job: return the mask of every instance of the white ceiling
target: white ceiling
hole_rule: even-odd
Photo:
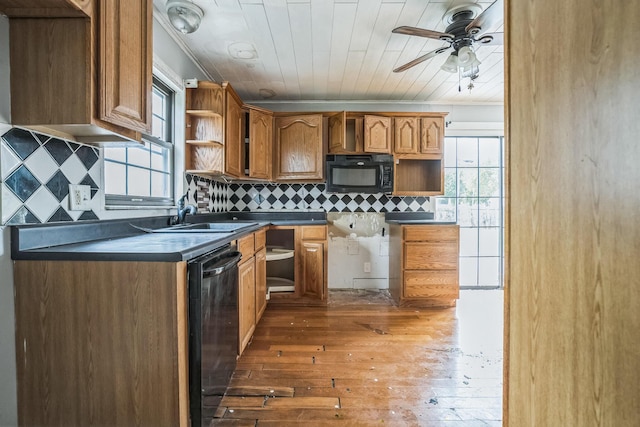
[[[192,34],[184,35],[171,28],[165,11],[166,0],[153,0],[157,19],[212,80],[228,80],[246,102],[264,100],[265,90],[276,93],[270,100],[368,100],[440,103],[503,103],[503,46],[481,46],[476,53],[481,62],[480,75],[475,81],[473,90],[466,89],[470,79],[462,79],[459,92],[458,75],[439,70],[448,54],[439,55],[402,73],[392,73],[394,68],[447,43],[436,40],[391,33],[392,29],[400,25],[414,26],[443,32],[446,26],[442,19],[449,8],[476,0],[193,0],[205,12],[200,28]],[[256,58],[248,59],[233,58],[239,50],[241,57],[253,52]],[[476,2],[485,9],[493,0]]]

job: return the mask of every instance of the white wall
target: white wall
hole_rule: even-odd
[[[333,289],[388,289],[389,241],[388,226],[384,221],[384,213],[328,213],[328,288]],[[368,263],[369,271],[365,271],[365,263]]]

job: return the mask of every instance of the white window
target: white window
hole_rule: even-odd
[[[503,137],[445,137],[445,195],[436,199],[436,219],[456,222],[460,225],[460,288],[499,288],[503,286],[504,177]]]
[[[104,151],[105,160],[104,165],[105,203],[107,207],[129,206],[150,207],[166,207],[173,206],[173,158],[174,154],[173,137],[173,103],[174,93],[164,84],[154,77],[152,97],[152,130],[151,135],[143,135],[142,144],[110,144],[105,146]]]

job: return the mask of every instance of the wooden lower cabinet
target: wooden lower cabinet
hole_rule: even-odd
[[[238,239],[237,244],[238,249],[243,255],[238,267],[238,281],[239,291],[238,296],[239,318],[239,343],[238,354],[241,355],[251,339],[258,323],[266,307],[266,250],[265,246],[266,236],[266,228]]]
[[[270,304],[309,305],[325,305],[327,301],[327,266],[328,262],[327,249],[327,225],[306,226],[272,226],[268,229],[274,234],[267,235],[267,247],[285,247],[294,251],[293,259],[289,273],[294,285],[294,292],[270,292]],[[279,241],[274,235],[278,236],[289,235],[284,241]]]
[[[259,322],[266,308],[267,303],[266,296],[267,289],[266,278],[266,248],[264,247],[255,253],[255,300],[256,324]]]
[[[188,352],[186,262],[16,261],[14,266],[18,411],[19,425],[40,426],[78,426],[119,425],[188,426]]]
[[[389,287],[391,295],[398,304],[404,306],[455,306],[459,293],[459,225],[398,225],[392,224],[390,228],[390,242]]]
[[[325,257],[324,257],[326,242],[320,241],[302,241],[300,247],[300,268],[301,274],[300,295],[305,298],[310,298],[322,301],[326,300],[324,287],[325,283],[325,276],[324,271]]]
[[[239,289],[239,354],[241,354],[251,339],[256,325],[256,303],[255,296],[256,282],[255,278],[256,270],[255,258],[252,257],[242,262],[238,267]]]

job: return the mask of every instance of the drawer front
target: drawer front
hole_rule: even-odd
[[[458,286],[458,272],[455,270],[430,270],[428,271],[414,270],[404,272],[404,287],[411,286],[411,287],[452,285]]]
[[[438,242],[410,242],[404,244],[404,264],[403,269],[408,270],[452,269],[457,269],[458,265],[458,247],[457,242],[442,243]]]
[[[254,233],[255,237],[255,250],[257,251],[265,247],[266,245],[266,229],[262,229]]]
[[[307,226],[301,227],[302,233],[302,240],[327,240],[326,234],[327,234],[326,230],[326,226]]]
[[[242,252],[242,261],[243,261],[252,257],[255,251],[254,240],[254,233],[248,235],[237,240],[238,251]]]
[[[403,297],[408,298],[431,298],[454,299],[458,298],[459,294],[458,272],[455,270],[433,270],[429,271],[406,271],[404,275],[404,282]]]
[[[405,241],[458,241],[459,226],[445,226],[429,225],[417,226],[403,226],[403,237]]]

